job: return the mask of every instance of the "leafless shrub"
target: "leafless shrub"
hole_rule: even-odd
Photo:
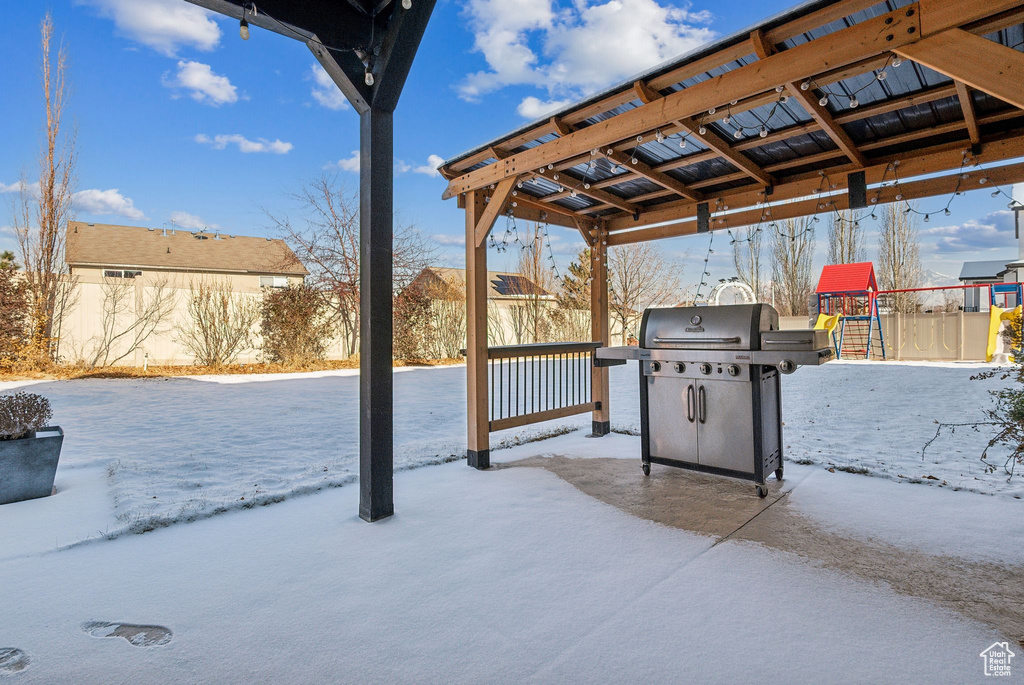
[[[251,348],[254,328],[260,316],[260,309],[254,299],[232,291],[229,284],[214,280],[203,279],[191,283],[188,298],[189,321],[177,325],[178,342],[192,353],[198,366],[220,366],[234,362],[241,353]]]
[[[35,431],[47,426],[52,417],[52,411],[49,400],[39,395],[21,392],[15,394],[0,396],[0,440],[13,440],[25,437]]]
[[[268,289],[264,293],[261,304],[261,319],[262,353],[265,361],[297,367],[323,360],[326,354],[327,346],[334,331],[334,326],[329,317],[329,305],[324,294],[305,284],[283,288]]]
[[[431,284],[424,290],[430,302],[430,338],[428,342],[428,349],[431,357],[437,359],[453,359],[458,357],[466,342],[466,303],[464,290],[455,284],[445,281]]]
[[[815,244],[814,223],[807,217],[783,220],[773,233],[771,247],[773,280],[772,285],[775,295],[776,307],[782,316],[807,315],[809,299],[814,286],[812,267]]]
[[[101,332],[90,342],[89,351],[83,362],[90,369],[115,365],[139,349],[149,337],[163,328],[174,311],[175,299],[165,280],[159,280],[148,286],[137,289],[134,280],[117,278],[104,278],[101,288],[103,302],[100,323]]]
[[[311,286],[330,295],[330,301],[347,349],[351,353],[358,349],[360,288],[359,273],[359,207],[357,199],[346,191],[335,175],[324,174],[306,183],[289,197],[299,208],[300,220],[295,223],[286,215],[267,214],[272,226],[284,239],[311,273],[308,280]],[[436,252],[414,226],[397,223],[393,232],[393,281],[396,294],[404,289],[432,260]]]

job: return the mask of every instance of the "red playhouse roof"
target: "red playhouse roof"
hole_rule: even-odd
[[[872,262],[829,265],[824,267],[816,289],[816,294],[839,294],[860,293],[878,290]]]

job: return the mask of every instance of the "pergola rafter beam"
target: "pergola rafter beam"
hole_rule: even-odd
[[[827,107],[822,105],[810,90],[803,90],[800,84],[791,81],[783,84],[789,95],[799,102],[817,124],[848,157],[852,161],[865,167],[868,163],[866,158],[846,131],[834,119],[832,114]],[[758,58],[762,60],[776,53],[776,49],[760,30],[754,30],[751,34],[751,42],[754,46]]]
[[[968,86],[960,81],[955,81],[955,86],[964,119],[968,132],[970,140],[973,145],[979,145],[981,140],[980,130],[975,109]]]
[[[896,202],[898,194],[901,200],[911,200],[953,193],[964,184],[976,184],[983,175],[998,184],[1009,184],[1024,181],[1024,164],[1015,164],[988,170],[964,171],[966,179],[961,179],[959,173],[906,183],[869,190],[869,196],[879,204]],[[845,192],[821,198],[811,198],[794,202],[740,211],[717,218],[710,227],[713,231],[832,212],[849,208],[849,196]],[[697,223],[695,219],[634,231],[611,233],[608,238],[608,245],[613,246],[693,234],[697,233]]]
[[[1024,54],[1015,50],[960,29],[951,29],[918,42],[894,48],[896,52],[902,56],[1010,104],[1019,109],[1024,109]]]
[[[898,159],[901,178],[908,178],[938,171],[958,168],[970,144],[965,141],[938,144],[933,147],[880,160],[865,168],[866,180],[869,185],[893,178],[889,165]],[[785,201],[814,194],[819,189],[824,190],[829,180],[839,190],[846,188],[846,174],[857,169],[851,164],[830,169],[824,176],[819,172],[807,172],[790,178],[775,187],[770,198],[773,203]],[[606,219],[607,227],[612,233],[646,225],[696,216],[698,202],[677,201],[664,203],[646,211],[637,220],[628,215],[620,215]],[[985,161],[991,164],[1024,156],[1024,130],[1016,130],[1003,139],[985,141]],[[731,189],[709,197],[713,199],[721,199],[725,205],[738,208],[761,204],[765,200],[764,190],[754,184],[747,186]]]

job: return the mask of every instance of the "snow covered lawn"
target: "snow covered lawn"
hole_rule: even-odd
[[[711,506],[756,511],[729,536],[714,535],[649,520],[595,496],[549,469],[516,465],[549,455],[626,468],[620,490],[627,499],[682,471],[664,468],[645,480],[636,467],[640,440],[629,434],[591,440],[584,430],[514,446],[553,427],[589,425],[589,416],[506,433],[493,470],[480,473],[450,459],[464,450],[464,368],[414,369],[396,372],[396,517],[370,526],[356,518],[358,488],[342,486],[355,479],[357,380],[352,372],[266,377],[76,381],[35,384],[32,389],[49,396],[68,435],[54,497],[0,507],[0,583],[6,599],[0,622],[0,680],[15,682],[731,682],[984,682],[979,653],[995,641],[1009,640],[1015,652],[1024,635],[1024,599],[1013,592],[1024,578],[1021,484],[981,470],[976,458],[987,437],[964,432],[938,440],[922,462],[919,447],[934,434],[933,420],[964,421],[979,412],[991,383],[968,382],[976,366],[835,363],[784,378],[788,474],[765,502],[737,480],[731,499]],[[612,426],[626,432],[637,429],[636,367],[613,368]],[[119,535],[166,524],[178,524],[143,535]],[[882,479],[841,472],[859,466]]]
[[[71,471],[86,468],[105,471],[115,517],[85,536],[143,530],[354,482],[357,475],[358,375],[354,370],[309,374],[203,377],[144,380],[83,380],[37,383],[0,383],[0,392],[27,385],[52,399],[56,418],[67,434],[58,479],[70,477]],[[998,383],[969,381],[982,365],[836,362],[783,377],[786,459],[992,494],[1024,496],[1024,477],[1008,481],[1002,472],[987,474],[978,458],[988,435],[965,430],[941,436],[922,460],[921,447],[936,432],[934,421],[961,422],[981,418],[981,408],[990,402],[986,391]],[[465,370],[462,366],[397,370],[395,378],[396,467],[401,469],[442,462],[465,455]],[[636,365],[612,367],[612,425],[615,430],[639,431]],[[561,427],[588,427],[587,415],[506,431],[492,437],[496,448],[553,432]],[[67,534],[55,534],[61,545],[72,541]]]

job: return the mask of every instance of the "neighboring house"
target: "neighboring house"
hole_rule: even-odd
[[[1006,259],[964,262],[958,280],[965,285],[1001,283],[1014,283],[1019,281],[1018,271],[1019,261],[1011,258]],[[963,311],[968,312],[976,312],[988,310],[990,303],[989,287],[964,288]],[[1015,294],[996,293],[996,303],[1001,306],[1014,307],[1017,303]]]
[[[65,361],[93,363],[99,353],[109,362],[124,365],[161,364],[192,364],[192,355],[177,342],[176,328],[188,324],[188,295],[199,282],[213,283],[236,295],[258,299],[264,289],[299,284],[309,272],[282,240],[222,234],[218,232],[169,230],[75,222],[69,222],[65,254],[74,290],[67,311],[59,327],[60,355]],[[174,303],[143,342],[136,344],[139,322],[132,319],[148,309],[158,293]],[[252,362],[257,355],[252,350],[239,359]]]
[[[568,313],[558,312],[557,296],[520,273],[489,271],[487,275],[488,337],[490,346],[524,344],[534,342],[532,333],[538,312],[550,322],[554,322],[558,314],[562,314],[561,324],[554,324],[540,335],[547,339],[569,338],[591,340],[589,310]],[[432,298],[453,298],[465,303],[466,277],[464,269],[443,267],[427,267],[414,279],[408,288],[420,288]],[[612,340],[620,334],[621,328],[612,317]]]

